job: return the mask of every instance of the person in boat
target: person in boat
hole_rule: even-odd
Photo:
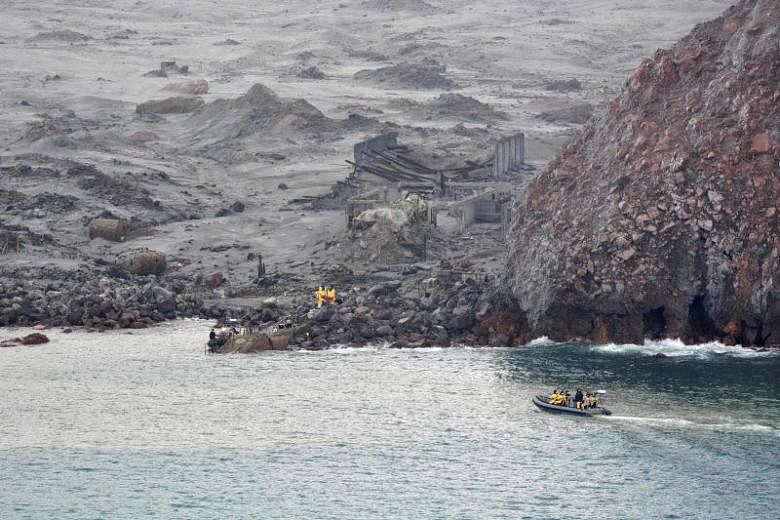
[[[214,328],[213,327],[210,331],[209,335],[209,339],[213,341],[216,337],[216,333]]]
[[[578,388],[576,391],[574,398],[576,408],[580,411],[583,407],[584,396],[582,390]]]
[[[316,308],[319,309],[323,306],[325,295],[325,291],[324,287],[320,285],[318,287],[315,292],[315,296]]]
[[[330,305],[335,305],[336,301],[336,290],[332,286],[328,286],[326,293],[327,300]]]

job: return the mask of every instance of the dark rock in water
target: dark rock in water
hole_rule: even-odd
[[[679,337],[689,342],[716,339],[748,345],[780,344],[780,168],[780,93],[780,64],[777,34],[780,30],[780,3],[773,0],[742,0],[716,20],[699,25],[670,50],[659,50],[632,73],[620,95],[610,102],[605,114],[590,123],[529,186],[527,196],[517,212],[510,241],[507,284],[526,317],[532,336],[548,335],[552,340],[582,337],[598,342],[641,343],[645,337]]]
[[[277,189],[282,190],[287,190],[288,188],[287,184],[283,183],[280,183],[277,187]]]
[[[19,342],[23,345],[32,345],[43,344],[49,342],[49,338],[45,335],[41,333],[33,333],[28,335],[21,338]]]
[[[656,353],[651,357],[658,358],[665,358],[669,357],[665,354],[663,353],[658,352],[660,353]]]

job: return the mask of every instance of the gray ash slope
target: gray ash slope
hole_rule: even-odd
[[[175,295],[193,292],[220,303],[223,296],[274,295],[284,286],[310,303],[309,290],[334,265],[328,246],[342,240],[344,220],[341,210],[310,211],[288,203],[296,198],[323,195],[348,174],[353,143],[391,127],[400,133],[400,140],[445,165],[489,151],[494,140],[521,129],[526,131],[530,159],[542,164],[571,134],[571,128],[538,120],[537,115],[552,106],[603,102],[623,69],[647,51],[654,38],[674,38],[711,13],[722,0],[704,5],[695,0],[666,2],[661,10],[630,0],[619,13],[605,0],[573,4],[560,0],[541,6],[530,0],[507,2],[500,18],[494,17],[496,5],[465,2],[413,1],[288,3],[284,5],[227,2],[215,13],[212,1],[194,0],[185,6],[124,0],[102,9],[53,0],[36,4],[51,15],[45,19],[31,16],[28,3],[7,1],[0,22],[3,73],[0,77],[0,276],[2,308],[14,307],[13,320],[21,317],[61,319],[63,292],[86,296],[72,306],[91,309],[113,326],[135,301],[111,310],[89,298],[106,292],[158,286]],[[148,248],[166,254],[168,262],[164,275],[136,275],[123,268],[125,258]],[[89,222],[96,217],[119,217],[129,223],[125,242],[91,238]],[[204,308],[184,302],[170,313],[170,298],[160,297],[165,304],[155,312],[155,298],[144,298],[140,318],[191,314]],[[282,284],[265,289],[255,285],[258,251]],[[327,73],[323,79],[303,79],[296,76],[303,60]],[[174,111],[162,114],[136,110],[146,102],[172,97],[186,98],[151,108]],[[544,84],[581,79],[581,90],[544,91]],[[387,84],[353,79],[356,72],[369,69],[379,77],[388,72]],[[456,302],[448,296],[438,319],[447,324]],[[202,282],[224,274],[225,285],[215,289]],[[421,80],[402,64],[427,66]],[[458,86],[458,95],[445,95],[448,85]],[[414,105],[399,108],[398,99],[411,99]],[[359,282],[338,278],[342,288]],[[552,18],[568,22],[557,26],[545,23]],[[453,245],[451,257],[464,256]]]

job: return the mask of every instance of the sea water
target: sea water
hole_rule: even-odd
[[[780,518],[780,356],[717,344],[687,346],[671,341],[634,345],[594,346],[537,341],[518,349],[391,349],[382,346],[219,356],[203,353],[209,322],[181,321],[142,331],[49,333],[52,341],[46,345],[0,349],[0,518],[327,518],[708,518]],[[531,396],[563,387],[606,390],[613,416],[592,418],[557,415],[535,409]],[[3,329],[3,338],[28,331]]]

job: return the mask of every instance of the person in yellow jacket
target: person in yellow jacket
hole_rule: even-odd
[[[336,302],[336,289],[331,286],[329,286],[326,290],[326,298],[329,304],[334,305]]]
[[[315,294],[315,300],[317,309],[321,308],[322,307],[325,300],[325,291],[324,287],[320,286],[316,289]]]

